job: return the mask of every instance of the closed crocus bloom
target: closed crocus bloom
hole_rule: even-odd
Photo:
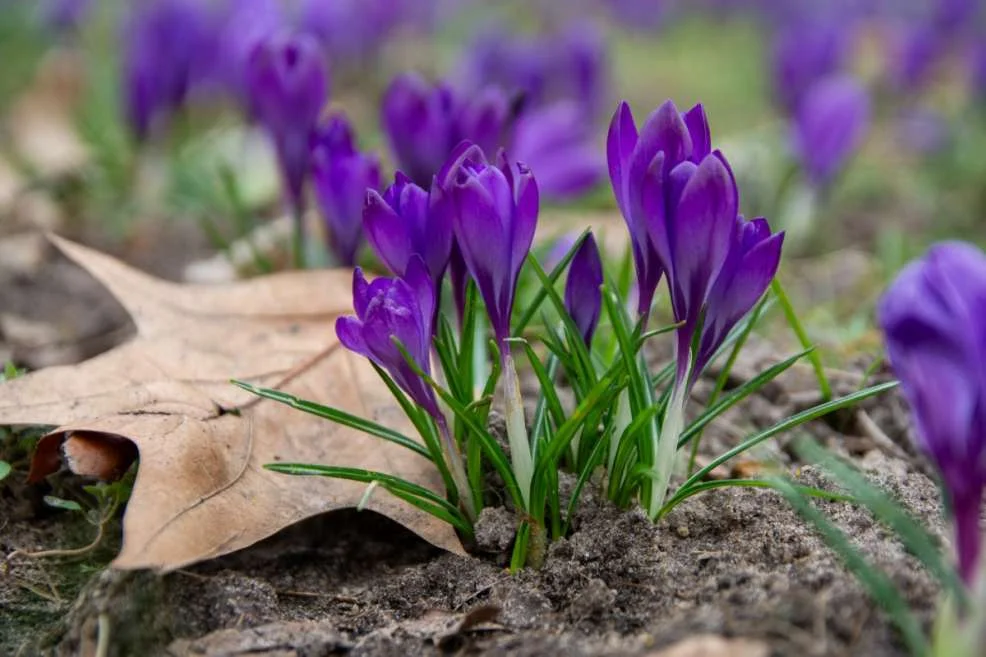
[[[579,196],[594,187],[604,174],[605,166],[603,155],[596,142],[592,125],[578,104],[571,101],[560,101],[529,112],[517,120],[510,150],[521,161],[527,163],[531,169],[538,172],[538,186],[542,195],[549,199],[564,200]]]
[[[346,266],[353,266],[363,237],[363,207],[367,192],[379,189],[381,184],[380,167],[376,157],[359,152],[355,147],[352,129],[345,117],[338,115],[329,119],[325,126],[317,130],[312,149],[312,177],[314,189],[329,233],[330,245],[339,263]]]
[[[418,186],[427,187],[457,144],[466,139],[485,149],[492,150],[500,145],[509,115],[509,104],[505,95],[496,88],[486,87],[467,99],[459,96],[449,85],[443,82],[432,84],[415,73],[400,75],[391,83],[383,99],[383,126],[400,167]]]
[[[642,319],[648,316],[656,288],[671,259],[670,245],[666,236],[654,241],[649,236],[650,225],[664,225],[669,217],[672,199],[680,196],[682,188],[700,162],[710,154],[711,146],[710,132],[703,108],[699,105],[682,115],[669,100],[650,116],[639,134],[629,105],[623,101],[612,118],[607,141],[607,157],[611,182],[618,205],[629,229],[638,285],[638,312]]]
[[[954,523],[955,545],[960,573],[967,583],[973,583],[980,560],[981,540],[980,514],[986,479],[986,313],[986,257],[972,245],[952,242],[934,245],[923,258],[908,265],[886,291],[879,304],[878,319],[884,333],[888,356],[914,417],[919,445],[938,467]]]
[[[842,169],[861,144],[869,129],[871,108],[868,93],[853,77],[837,76],[819,81],[807,93],[798,111],[793,128],[793,142],[794,150],[809,181],[819,187],[827,185]]]
[[[598,248],[594,236],[590,233],[582,243],[571,261],[565,291],[565,306],[579,331],[586,345],[589,346],[597,326],[601,311],[602,297],[601,287],[603,283],[602,265]]]
[[[693,383],[725,340],[729,333],[760,299],[768,288],[778,269],[784,237],[783,233],[772,234],[767,222],[763,217],[747,221],[739,215],[736,219],[736,226],[725,262],[709,292],[704,313],[699,348],[691,378]]]
[[[847,58],[849,41],[845,26],[834,21],[815,21],[795,20],[781,27],[775,35],[772,56],[773,79],[775,92],[779,104],[791,115],[795,112],[808,89],[817,81],[836,73],[843,67]]]
[[[221,12],[221,27],[217,34],[216,60],[213,64],[214,75],[245,108],[250,118],[255,118],[256,114],[251,105],[253,100],[250,96],[248,81],[248,66],[251,54],[258,44],[287,28],[287,22],[282,5],[278,0],[226,0]]]
[[[453,233],[451,208],[440,200],[437,187],[430,193],[415,184],[403,173],[397,172],[394,183],[381,195],[372,190],[367,193],[363,216],[364,227],[371,245],[376,253],[393,273],[400,276],[404,274],[412,257],[416,255],[423,259],[429,274],[437,289],[448,265],[453,243]]]
[[[296,210],[303,205],[303,188],[310,164],[310,141],[328,96],[328,72],[317,42],[312,36],[282,32],[262,40],[254,47],[247,65],[247,85],[251,108],[256,113],[256,117],[269,133],[275,145],[290,201]]]
[[[410,366],[393,340],[398,340],[421,371],[431,373],[429,356],[432,332],[432,321],[436,303],[434,287],[422,259],[414,257],[409,264],[405,276],[401,278],[379,278],[367,283],[361,269],[355,268],[353,284],[353,297],[356,316],[340,317],[336,323],[336,332],[341,343],[350,350],[369,359],[385,370],[412,400],[436,419],[442,418],[433,390]]]
[[[148,135],[153,123],[163,114],[167,114],[180,108],[187,97],[196,67],[202,65],[200,59],[209,19],[203,4],[194,0],[152,0],[135,8],[124,26],[123,38],[125,42],[124,65],[124,94],[127,118],[137,139],[144,139]]]
[[[509,162],[504,152],[499,151],[496,166],[487,162],[481,150],[474,146],[462,151],[444,175],[452,180],[449,188],[454,205],[454,231],[463,259],[483,298],[497,341],[505,352],[505,340],[510,337],[510,322],[518,276],[533,241],[539,208],[538,186],[531,171],[523,164]]]

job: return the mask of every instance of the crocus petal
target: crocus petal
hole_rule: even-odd
[[[374,251],[395,275],[403,275],[412,251],[412,242],[400,216],[393,209],[376,191],[371,189],[366,191],[366,201],[363,212],[363,224],[369,241]]]
[[[370,298],[369,291],[369,285],[360,267],[356,267],[354,271],[352,290],[354,308],[359,319],[364,320]]]
[[[695,321],[708,293],[728,254],[735,229],[735,222],[738,210],[735,204],[735,184],[728,170],[717,157],[710,155],[704,159],[683,190],[674,218],[672,234],[672,255],[675,285],[680,292],[676,299],[676,319]]]
[[[428,346],[432,332],[432,319],[436,310],[436,291],[435,282],[431,277],[423,260],[417,253],[410,257],[405,273],[402,278],[407,284],[414,296],[422,317],[425,323],[425,327],[421,334],[426,341],[422,351],[427,352]]]
[[[514,212],[511,254],[511,263],[514,277],[519,272],[532,245],[536,228],[539,209],[539,191],[538,184],[529,168],[521,163],[516,185],[516,208]]]
[[[622,101],[614,114],[610,124],[607,140],[607,157],[610,179],[618,205],[624,217],[630,217],[630,208],[627,197],[628,191],[629,161],[638,140],[638,133],[630,107],[626,101]]]
[[[344,316],[337,319],[335,324],[336,334],[342,345],[351,351],[370,359],[371,355],[362,335],[362,324],[357,318],[350,316]]]
[[[712,151],[710,129],[704,107],[700,104],[698,104],[682,116],[686,125],[692,141],[692,150],[691,157],[692,161],[698,163]]]
[[[511,246],[504,232],[504,226],[491,197],[476,179],[470,179],[466,183],[457,185],[454,191],[457,209],[455,233],[464,260],[487,302],[487,308],[498,337],[505,338],[507,326],[501,314],[502,308],[501,290],[509,274]]]

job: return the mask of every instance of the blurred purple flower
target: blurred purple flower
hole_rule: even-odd
[[[920,446],[934,461],[941,475],[945,495],[953,517],[960,574],[967,583],[973,583],[980,560],[981,540],[980,515],[986,480],[986,343],[983,323],[986,319],[986,259],[978,249],[968,244],[952,242],[934,245],[922,259],[908,265],[886,291],[878,306],[878,318],[884,333],[889,359],[914,416]]]
[[[508,123],[510,110],[508,100],[504,94],[494,87],[487,87],[468,98],[459,95],[446,82],[431,84],[417,74],[409,73],[395,78],[384,95],[382,111],[382,124],[400,167],[419,187],[428,188],[432,179],[457,145],[464,140],[468,140],[491,152],[501,144]]]
[[[303,190],[311,159],[311,140],[320,115],[328,96],[328,72],[316,41],[309,36],[280,33],[261,41],[255,46],[248,63],[247,80],[250,103],[259,121],[267,130],[275,144],[289,200],[297,213],[303,206]]]
[[[41,5],[43,21],[46,26],[58,32],[69,32],[77,29],[92,9],[92,0],[42,0]]]
[[[141,140],[147,137],[155,121],[162,115],[176,111],[184,104],[206,39],[209,16],[203,4],[194,0],[151,0],[134,8],[124,25],[123,84],[127,119],[135,135]]]
[[[373,193],[381,187],[380,165],[376,157],[359,152],[356,148],[351,126],[343,115],[331,117],[326,124],[316,130],[312,146],[312,177],[315,194],[324,217],[331,247],[339,263],[345,266],[353,266],[363,237],[363,206],[369,189]]]
[[[596,185],[605,171],[605,163],[601,149],[597,146],[591,123],[577,104],[570,101],[560,101],[520,116],[517,121],[511,143],[511,150],[518,160],[524,162],[537,174],[539,190],[546,198],[565,200],[581,195]]]
[[[412,257],[417,256],[422,258],[437,291],[448,264],[453,244],[453,232],[451,208],[448,204],[441,202],[440,193],[436,186],[429,192],[415,184],[401,172],[397,172],[394,184],[389,187],[382,196],[374,191],[367,193],[363,217],[364,226],[371,245],[380,258],[395,275],[403,275]]]
[[[945,117],[935,110],[911,109],[901,114],[897,119],[896,132],[899,136],[903,145],[913,152],[922,155],[929,155],[940,152],[949,145],[950,137],[950,127]]]
[[[526,107],[538,107],[560,100],[569,100],[578,104],[587,116],[595,117],[606,104],[609,82],[607,48],[603,33],[594,25],[587,23],[573,23],[557,33],[528,36],[512,33],[499,26],[479,34],[474,40],[459,76],[459,86],[467,91],[480,89],[488,85],[497,85],[509,93],[522,95]]]
[[[667,12],[668,4],[667,0],[603,0],[619,23],[630,30],[641,31],[654,30],[662,25]]]
[[[926,85],[945,51],[946,44],[941,34],[930,25],[923,22],[918,22],[899,29],[891,43],[890,63],[889,70],[892,83],[898,90],[917,91]]]
[[[336,322],[336,333],[341,343],[350,350],[369,359],[390,374],[396,384],[408,394],[412,400],[437,420],[444,421],[432,389],[409,365],[392,339],[398,340],[421,371],[430,374],[430,348],[432,333],[432,321],[436,303],[435,292],[426,268],[421,258],[413,257],[403,278],[378,278],[368,283],[359,267],[355,269],[353,283],[353,297],[356,316],[341,317]]]
[[[227,88],[234,97],[243,104],[250,118],[256,118],[256,111],[253,107],[248,84],[249,58],[258,44],[287,29],[287,24],[282,5],[278,0],[226,0],[219,13],[221,26],[217,31],[214,61],[211,65],[213,76],[218,84]]]
[[[777,100],[789,115],[794,113],[808,90],[815,82],[842,69],[847,58],[849,41],[844,24],[828,21],[822,22],[801,20],[791,22],[780,27],[775,36],[772,50],[774,87]]]
[[[510,323],[519,272],[532,244],[539,211],[539,197],[537,184],[530,170],[523,164],[510,162],[502,149],[498,154],[496,166],[488,163],[482,151],[477,146],[463,144],[453,155],[454,159],[446,166],[440,179],[444,181],[454,203],[454,233],[463,259],[482,296],[496,338],[501,348],[501,356],[506,358],[508,351],[504,341],[510,337]]]
[[[301,29],[317,37],[334,62],[338,60],[364,60],[380,46],[389,33],[398,23],[401,17],[401,3],[389,0],[302,0],[299,12],[299,21]]]
[[[934,0],[933,23],[941,33],[949,35],[962,30],[966,27],[975,23],[981,8],[980,0]]]
[[[815,186],[823,186],[829,183],[842,168],[862,143],[869,129],[870,117],[870,101],[868,93],[854,78],[847,76],[835,76],[819,81],[808,91],[795,117],[792,136],[793,148],[809,181]]]
[[[594,236],[590,233],[582,243],[571,262],[565,289],[565,306],[579,331],[587,347],[590,345],[601,314],[603,274],[599,251]]]

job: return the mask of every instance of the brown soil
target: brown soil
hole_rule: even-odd
[[[573,535],[552,545],[544,568],[511,575],[502,568],[512,526],[506,513],[485,513],[479,535],[487,553],[467,558],[441,553],[399,526],[373,513],[340,512],[307,521],[239,553],[164,576],[101,570],[115,547],[116,536],[84,561],[60,562],[16,557],[0,565],[0,654],[93,655],[99,638],[109,636],[109,655],[376,655],[463,654],[516,655],[652,655],[681,639],[708,634],[752,639],[765,650],[749,654],[901,656],[905,651],[890,623],[820,540],[772,491],[729,488],[693,498],[656,526],[637,511],[621,511],[589,494],[580,507]],[[857,413],[805,428],[830,448],[855,460],[939,536],[944,536],[937,489],[908,448],[907,425],[899,399],[890,395],[867,406],[867,414],[887,435],[872,432]],[[939,591],[932,579],[887,531],[866,513],[847,504],[822,502],[817,504],[891,577],[924,623],[931,622]],[[37,515],[39,506],[24,500],[36,495],[17,474],[0,484],[0,552],[81,545],[91,539],[93,528],[69,514]],[[702,456],[720,453],[752,428],[769,425],[794,409],[812,404],[810,379],[805,370],[795,369],[732,412],[704,440]],[[784,440],[769,443],[733,468],[740,471],[773,463],[792,469],[799,465]],[[754,343],[735,375],[740,379],[777,357],[769,342]],[[89,331],[126,335],[126,322],[112,309],[97,313],[103,327]],[[808,485],[830,487],[815,468],[803,467],[799,476]],[[846,391],[860,382],[851,372],[836,385]],[[15,289],[4,283],[0,290],[16,299]],[[23,289],[43,290],[35,279]]]

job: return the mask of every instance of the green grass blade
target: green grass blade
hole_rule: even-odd
[[[810,352],[804,351],[773,365],[731,392],[725,397],[715,402],[688,426],[679,439],[678,445],[679,449],[704,430],[708,424],[727,410],[752,394],[785,371]]]
[[[894,381],[869,387],[843,397],[820,404],[785,419],[771,427],[754,435],[718,457],[689,477],[665,506],[676,504],[675,498],[686,494],[689,487],[695,485],[705,478],[712,470],[740,454],[774,436],[838,410],[847,407],[896,387],[898,383]]]
[[[547,297],[549,290],[554,291],[554,286],[563,272],[568,266],[583,243],[590,233],[591,229],[586,229],[579,237],[561,260],[547,277],[548,281],[538,292],[532,302],[528,305],[520,319],[514,326],[512,334],[520,336],[536,315],[541,305]],[[527,259],[528,263],[536,263],[536,259],[532,256]],[[538,263],[537,269],[543,273],[543,270]]]
[[[786,319],[799,341],[803,349],[811,349],[813,345],[793,306],[791,301],[780,282],[779,278],[775,276],[771,283],[771,289],[779,302]],[[831,400],[833,393],[825,372],[820,353],[814,350],[809,357],[824,401]]]
[[[285,392],[256,386],[246,382],[232,379],[233,384],[260,397],[281,403],[305,412],[331,421],[388,441],[410,450],[430,460],[434,459],[425,446],[401,433],[365,419],[335,408],[322,405],[311,401],[305,400]]]
[[[459,509],[437,494],[427,488],[401,478],[386,473],[346,467],[293,463],[272,463],[263,465],[265,469],[278,473],[299,476],[319,476],[350,480],[369,484],[376,483],[390,492],[445,521],[468,534],[472,534],[472,528]]]

